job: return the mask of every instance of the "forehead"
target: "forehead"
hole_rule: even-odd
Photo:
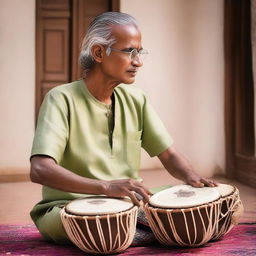
[[[136,26],[132,25],[113,25],[112,28],[112,34],[116,40],[115,46],[130,47],[136,48],[140,48],[141,46],[141,33],[139,29]]]

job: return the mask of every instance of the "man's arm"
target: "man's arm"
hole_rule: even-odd
[[[174,147],[170,147],[159,155],[158,157],[168,172],[174,177],[183,181],[187,184],[197,187],[210,186],[210,187],[217,186],[217,183],[213,181],[200,177],[193,169],[186,158],[179,153]]]
[[[122,197],[126,196],[130,197],[135,204],[139,205],[139,201],[136,196],[135,192],[141,195],[146,203],[149,199],[149,194],[151,194],[148,189],[143,186],[142,183],[131,179],[127,179],[108,181],[86,178],[78,175],[68,170],[57,164],[53,158],[46,156],[36,155],[31,158],[31,166],[30,175],[31,181],[37,183],[57,189],[68,192],[78,193],[85,194],[96,194],[94,195],[104,194],[111,197]]]

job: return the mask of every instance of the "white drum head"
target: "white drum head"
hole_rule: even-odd
[[[225,184],[218,184],[218,186],[216,187],[218,190],[221,196],[224,197],[230,195],[235,191],[235,187],[231,185]]]
[[[216,200],[220,198],[220,194],[218,190],[214,187],[210,187],[196,188],[189,185],[177,185],[179,186],[174,186],[170,188],[159,192],[155,194],[150,198],[149,203],[153,206],[163,208],[186,208],[200,205],[208,203]]]
[[[81,215],[99,215],[116,213],[120,212],[125,211],[133,207],[133,203],[128,199],[123,199],[109,198],[102,196],[92,196],[94,197],[89,197],[72,201],[66,206],[66,211],[72,214]]]

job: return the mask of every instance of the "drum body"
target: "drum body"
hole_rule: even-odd
[[[240,199],[239,192],[239,190],[235,187],[231,185],[223,184],[219,184],[217,188],[219,190],[221,197],[220,202],[221,200],[221,210],[215,232],[212,239],[216,240],[220,238],[231,230],[234,226],[238,224],[239,220],[239,219],[243,213],[243,205]]]
[[[115,205],[123,204],[125,200],[102,197],[89,197],[89,198],[74,200],[64,208],[61,211],[61,219],[66,232],[71,241],[82,250],[88,253],[99,254],[118,253],[123,251],[129,247],[133,240],[136,230],[137,210],[139,209],[130,202],[121,209],[123,211],[115,210]],[[82,208],[91,207],[88,211],[86,209],[76,211],[73,206],[78,203],[86,204],[86,207],[82,206]],[[94,209],[99,209],[101,213],[96,213]]]
[[[145,204],[145,211],[148,221],[153,232],[160,243],[171,246],[175,245],[184,247],[189,246],[194,247],[202,245],[209,241],[212,237],[216,229],[221,207],[220,196],[218,192],[212,188],[194,188],[188,185],[179,185],[160,192],[162,196],[157,197],[158,193],[151,197],[149,204]],[[200,199],[200,195],[202,195],[205,194],[203,200]],[[163,198],[166,202],[161,204],[161,200]],[[180,200],[182,204],[178,204]]]

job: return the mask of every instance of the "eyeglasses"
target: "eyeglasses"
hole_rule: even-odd
[[[133,60],[137,57],[142,61],[144,61],[148,53],[148,51],[144,49],[139,50],[139,51],[135,48],[130,50],[130,49],[125,50],[127,49],[122,50],[110,47],[108,48],[113,51],[120,52],[124,53],[129,54],[130,59]]]

